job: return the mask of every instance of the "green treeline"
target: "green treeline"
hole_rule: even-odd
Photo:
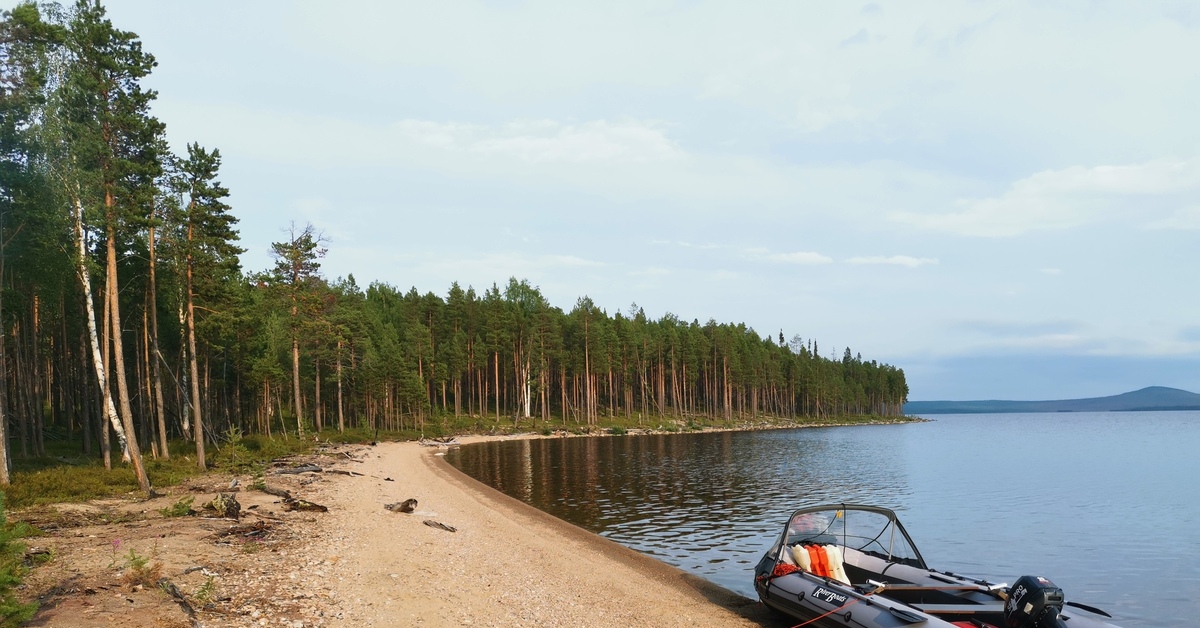
[[[568,312],[549,304],[536,287],[515,279],[480,293],[453,284],[445,297],[375,283],[362,290],[351,277],[330,282],[320,274],[325,241],[311,226],[292,226],[287,237],[271,246],[274,268],[250,273],[239,266],[238,224],[219,179],[221,152],[193,143],[179,156],[165,142],[165,125],[149,113],[157,94],[140,84],[157,64],[134,34],[116,29],[97,0],[81,0],[72,6],[22,4],[4,13],[0,29],[0,438],[0,483],[7,483],[10,449],[24,457],[44,454],[47,438],[80,438],[86,451],[127,458],[148,490],[140,452],[165,458],[171,438],[194,442],[199,466],[205,467],[205,446],[234,433],[296,433],[333,428],[440,430],[471,425],[463,417],[498,417],[521,425],[592,425],[608,415],[634,421],[697,417],[728,420],[765,415],[899,414],[908,392],[902,370],[845,352],[841,359],[820,356],[814,340],[764,338],[744,325],[647,318],[639,308],[610,315],[583,296]]]

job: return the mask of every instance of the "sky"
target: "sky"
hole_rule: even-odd
[[[270,243],[286,240],[289,226],[311,224],[328,238],[323,274],[445,295],[453,281],[480,291],[516,276],[538,286],[552,304],[568,311],[585,294],[611,314],[638,304],[649,316],[745,323],[763,336],[816,339],[822,355],[840,358],[844,349],[905,369],[912,400],[1057,399],[1112,395],[1156,384],[1200,391],[1200,136],[1200,5],[1189,1],[818,1],[376,2],[110,0],[104,3],[116,27],[135,32],[160,64],[144,84],[160,92],[153,108],[177,153],[191,142],[218,149],[249,272],[268,269]]]

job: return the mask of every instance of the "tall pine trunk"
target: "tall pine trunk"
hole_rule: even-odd
[[[199,372],[195,330],[195,312],[193,294],[193,272],[191,255],[189,255],[186,264],[186,317],[187,341],[189,360],[191,399],[194,415],[194,431],[197,460],[197,466],[201,469],[206,469],[204,422],[201,401]],[[189,241],[191,229],[189,226]]]
[[[148,299],[146,306],[149,313],[150,323],[151,367],[153,382],[155,413],[157,420],[159,447],[163,459],[169,459],[169,455],[160,363],[161,357],[158,341],[159,337],[157,313],[156,263],[155,240],[155,228],[152,223],[149,228],[148,243],[149,260]]]
[[[108,218],[107,266],[109,279],[107,287],[113,331],[112,341],[118,393],[120,403],[121,419],[126,435],[125,444],[134,467],[140,488],[148,497],[152,492],[148,477],[144,468],[134,428],[129,392],[125,372],[125,366],[120,318],[116,249],[115,208],[111,190],[106,190],[105,201]]]

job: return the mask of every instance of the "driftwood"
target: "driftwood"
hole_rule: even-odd
[[[328,507],[301,499],[295,498],[283,500],[283,509],[289,511],[307,511],[328,512]]]
[[[428,519],[423,521],[425,525],[450,532],[456,532],[456,528],[440,522],[433,520]]]
[[[328,473],[345,475],[355,477],[359,477],[364,476],[364,474],[347,470],[335,469],[327,469],[326,472]]]
[[[322,472],[323,470],[320,466],[313,464],[307,464],[289,468],[279,468],[272,471],[273,474],[298,474],[310,472]]]
[[[271,530],[272,525],[264,521],[256,521],[252,523],[234,525],[225,530],[215,533],[218,538],[230,536],[253,537],[258,537],[264,535]]]
[[[157,586],[172,597],[183,609],[189,618],[193,620],[193,625],[198,625],[195,616],[195,610],[190,603],[174,583],[168,577],[162,577],[157,582]]]
[[[431,446],[442,447],[454,445],[458,445],[459,443],[455,437],[445,437],[443,438],[424,438],[420,439],[419,444],[427,447]]]
[[[411,498],[397,503],[385,504],[384,508],[392,512],[407,513],[413,513],[418,503],[415,498]]]
[[[284,499],[293,499],[292,495],[289,491],[269,486],[264,484],[260,488],[261,491]]]
[[[282,518],[258,512],[257,510],[247,510],[246,512],[255,516],[274,521],[285,521]]]

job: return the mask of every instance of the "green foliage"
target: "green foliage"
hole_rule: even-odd
[[[195,513],[192,508],[195,498],[191,496],[188,496],[180,499],[171,506],[159,510],[160,514],[168,518],[189,516]]]
[[[31,618],[37,608],[37,603],[22,603],[14,596],[14,590],[21,582],[26,570],[24,563],[25,545],[20,539],[33,535],[34,531],[30,526],[21,522],[9,524],[5,509],[5,494],[0,491],[0,624],[7,626],[16,626]]]
[[[609,428],[608,432],[612,435],[623,435],[627,434],[626,428],[621,426],[616,426]]]
[[[134,548],[130,548],[127,554],[123,556],[121,561],[118,565],[115,560],[109,567],[115,566],[122,574],[122,582],[127,586],[153,586],[162,576],[162,564],[157,562],[152,562],[153,556],[149,557],[143,556],[137,553]],[[119,544],[119,540],[114,540],[114,548]]]
[[[217,591],[215,578],[209,575],[204,583],[196,592],[193,597],[198,601],[202,603],[206,603],[214,599]]]

